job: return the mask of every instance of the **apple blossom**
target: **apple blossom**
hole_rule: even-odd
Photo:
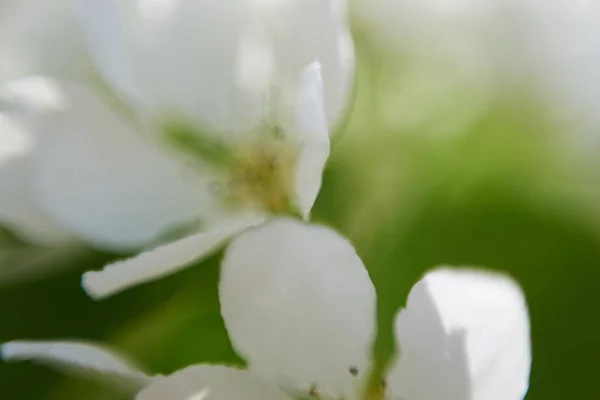
[[[1,101],[19,115],[18,123],[26,127],[33,143],[29,150],[18,154],[29,171],[15,191],[28,193],[28,202],[62,231],[98,247],[113,250],[130,250],[157,246],[171,237],[199,231],[207,233],[249,213],[254,221],[272,213],[298,213],[307,218],[320,186],[322,171],[329,153],[329,132],[347,106],[354,65],[352,42],[346,24],[343,0],[266,2],[250,0],[206,1],[147,0],[132,2],[79,0],[74,3],[95,73],[79,79],[80,74],[17,77],[4,87]],[[43,86],[56,88],[61,104],[38,105]],[[2,221],[18,221],[11,208],[1,210]],[[23,72],[45,72],[44,68],[23,68]],[[22,229],[41,231],[46,222],[39,220],[40,227]],[[0,179],[13,173],[2,168]]]
[[[130,259],[109,265],[100,271],[91,271],[84,274],[82,281],[83,287],[92,297],[101,298],[111,295],[128,287],[159,278],[174,272],[211,254],[237,234],[247,228],[263,223],[268,217],[265,213],[235,213],[233,217],[214,224],[212,228],[161,246]],[[267,191],[258,193],[272,196],[275,189],[276,198],[282,188],[277,186],[278,182],[284,185],[294,181],[296,186],[289,189],[295,190],[297,203],[306,219],[321,185],[321,175],[329,153],[328,131],[323,111],[322,90],[319,65],[313,62],[303,73],[303,82],[298,94],[297,123],[299,138],[302,146],[299,150],[295,164],[292,168],[293,175],[276,182],[272,187],[271,177],[262,175],[272,169],[256,171],[257,175],[249,175],[249,182],[239,182],[240,187],[248,183],[247,191],[252,192],[257,186],[259,191],[266,182]],[[275,213],[285,211],[276,207],[285,205],[278,200],[267,210]],[[239,188],[233,188],[234,193]]]
[[[416,283],[409,294],[406,308],[398,312],[395,319],[395,333],[399,354],[375,386],[371,385],[374,369],[371,360],[371,348],[376,332],[376,293],[365,268],[349,242],[331,229],[279,217],[236,236],[226,251],[219,286],[222,316],[235,349],[247,361],[249,373],[272,384],[261,387],[260,392],[239,393],[237,384],[245,380],[239,374],[223,382],[213,367],[192,366],[166,378],[141,379],[142,386],[148,385],[136,398],[151,399],[164,397],[142,397],[154,393],[176,399],[202,393],[209,399],[218,400],[224,383],[232,391],[228,400],[270,398],[279,389],[281,398],[357,399],[464,400],[521,400],[527,392],[531,359],[528,312],[522,292],[512,280],[499,274],[472,270],[456,270],[444,267],[433,270]],[[3,358],[8,361],[28,359],[73,366],[137,378],[141,373],[114,361],[114,357],[98,350],[80,349],[81,344],[12,342],[3,346]]]

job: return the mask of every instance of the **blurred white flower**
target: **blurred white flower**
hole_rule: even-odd
[[[372,73],[382,84],[370,84],[380,91],[379,124],[396,132],[418,132],[421,136],[424,131],[437,136],[451,137],[465,131],[492,107],[498,83],[495,79],[495,67],[490,56],[496,54],[497,47],[490,37],[493,25],[489,23],[496,12],[495,0],[476,1],[468,0],[350,0],[350,8],[356,30],[356,37],[362,46],[360,50],[370,55],[363,63],[375,69]]]
[[[383,42],[383,46],[395,47],[398,51],[404,47],[412,48],[424,46],[448,46],[454,41],[473,41],[485,39],[479,36],[473,37],[474,34],[481,34],[485,29],[489,29],[488,25],[497,15],[503,6],[498,0],[424,0],[420,1],[412,0],[349,0],[353,16],[362,27],[367,30],[369,35],[373,35]]]
[[[408,297],[407,308],[398,313],[395,320],[395,338],[400,349],[398,358],[388,370],[386,377],[373,383],[371,352],[376,323],[376,294],[366,270],[349,242],[330,229],[289,219],[279,218],[238,235],[227,249],[223,262],[219,291],[222,315],[234,347],[247,362],[250,373],[269,381],[294,398],[346,399],[477,400],[521,400],[527,392],[531,358],[528,312],[522,292],[512,280],[500,275],[475,271],[441,268],[429,273],[414,286]],[[12,342],[3,347],[4,360],[26,359],[74,365],[139,378],[139,373],[99,359],[108,359],[103,353],[92,357],[70,344]],[[206,391],[208,399],[217,399],[223,383],[206,365],[185,369],[165,379],[153,380],[143,393],[186,399],[192,394]],[[274,389],[265,387],[242,398],[270,398],[275,395]],[[228,390],[237,390],[236,377],[230,376]]]
[[[527,93],[535,93],[548,103],[562,133],[571,141],[581,145],[578,150],[597,149],[600,137],[598,133],[600,122],[597,111],[600,101],[600,28],[597,22],[600,14],[600,2],[584,0],[565,1],[561,0],[421,0],[350,0],[352,15],[361,32],[373,39],[369,44],[389,52],[424,60],[430,66],[441,65],[449,70],[429,74],[437,82],[453,81],[461,85],[466,92],[475,94],[477,99],[467,105],[475,111],[481,110],[477,103],[486,104],[512,84],[517,96]],[[431,94],[430,102],[436,105],[435,98],[447,95],[445,86],[426,86],[428,77],[424,75],[417,88],[427,88]]]
[[[542,1],[528,0],[521,3],[521,23],[519,27],[522,37],[518,44],[520,51],[518,60],[525,71],[525,77],[535,84],[538,91],[548,102],[552,109],[552,113],[569,142],[574,145],[579,154],[586,153],[596,160],[596,154],[600,144],[600,117],[598,111],[600,104],[600,25],[598,21],[600,14],[600,2],[584,0],[563,1],[559,0]]]
[[[77,80],[75,74],[51,83],[57,85],[65,102],[40,118],[35,106],[40,91],[5,95],[4,103],[28,115],[23,120],[36,144],[26,157],[32,171],[26,185],[34,203],[52,220],[67,231],[101,248],[132,249],[163,241],[163,236],[174,230],[198,231],[198,225],[213,226],[233,214],[298,211],[306,218],[319,190],[322,170],[329,153],[329,130],[346,107],[352,82],[354,58],[342,0],[277,1],[236,0],[199,2],[142,0],[134,2],[78,0],[82,30],[100,76]],[[2,211],[3,221],[15,220],[10,211]],[[10,82],[18,86],[32,77]]]

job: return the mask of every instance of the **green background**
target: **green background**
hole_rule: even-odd
[[[494,94],[492,106],[478,113],[453,134],[443,132],[445,121],[456,113],[466,112],[478,101],[467,83],[433,96],[437,99],[445,95],[444,106],[429,113],[423,122],[409,128],[382,115],[404,112],[396,95],[402,91],[405,101],[418,101],[404,91],[403,73],[412,60],[376,51],[365,38],[358,41],[357,82],[353,105],[333,144],[333,154],[325,174],[323,188],[313,211],[313,220],[333,226],[351,240],[368,269],[378,291],[380,333],[374,351],[382,361],[392,350],[391,321],[398,307],[403,305],[409,290],[425,271],[440,264],[482,266],[510,273],[524,288],[530,309],[533,355],[529,400],[599,399],[600,347],[596,345],[600,339],[598,279],[600,275],[600,231],[596,219],[592,173],[581,171],[591,167],[562,149],[544,110],[518,86]],[[231,348],[218,308],[217,285],[220,254],[170,277],[128,291],[101,302],[91,301],[79,287],[81,271],[98,268],[119,256],[91,251],[74,251],[67,257],[53,259],[51,250],[33,249],[6,238],[3,253],[14,258],[3,264],[13,269],[39,259],[54,272],[41,278],[13,281],[0,286],[0,343],[17,338],[98,340],[117,347],[154,373],[168,373],[195,362],[242,363]],[[0,392],[3,399],[116,399],[128,397],[94,381],[67,377],[58,372],[30,363],[0,364]]]

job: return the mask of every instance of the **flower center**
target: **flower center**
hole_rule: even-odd
[[[293,167],[295,163],[296,155],[292,147],[286,142],[282,140],[270,140],[248,148],[240,149],[232,164],[225,175],[225,182],[227,195],[226,199],[235,205],[240,204],[248,204],[252,206],[265,208],[272,213],[283,213],[291,210],[290,195],[293,189]]]
[[[357,381],[356,389],[361,394],[354,398],[364,400],[384,400],[388,399],[387,394],[387,384],[385,381],[378,378],[379,374],[374,372],[368,375],[369,377],[366,382]],[[346,400],[346,397],[337,397],[333,396],[326,391],[321,389],[315,385],[309,389],[307,396],[300,397],[300,400]],[[347,370],[353,378],[358,378],[361,372],[357,367],[352,366]]]
[[[297,156],[296,147],[293,142],[283,137],[278,127],[272,127],[252,143],[225,144],[217,139],[199,134],[188,126],[179,124],[170,124],[165,126],[166,138],[169,144],[179,152],[189,157],[192,162],[196,162],[213,171],[215,178],[210,187],[224,202],[232,207],[248,206],[262,209],[275,214],[293,212],[290,196],[293,192],[294,174]]]

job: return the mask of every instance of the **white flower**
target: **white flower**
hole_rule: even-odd
[[[353,73],[353,51],[341,1],[292,1],[218,0],[205,1],[145,0],[133,2],[82,0],[78,2],[83,31],[101,77],[96,80],[56,81],[66,102],[32,128],[37,145],[26,155],[33,170],[23,184],[31,200],[51,219],[71,233],[99,247],[114,249],[134,249],[162,242],[164,234],[182,227],[189,232],[212,226],[231,213],[230,202],[240,214],[287,211],[290,205],[307,217],[320,185],[322,169],[329,153],[328,127],[333,125],[346,106]],[[9,92],[8,103],[29,110],[39,93]],[[12,213],[2,209],[0,216]]]
[[[322,65],[325,84],[325,101],[329,123],[333,122],[345,106],[353,74],[353,49],[345,18],[345,2],[341,0],[290,0],[280,1],[246,0],[209,1],[177,0],[145,0],[134,2],[79,0],[84,29],[93,54],[104,78],[131,101],[149,113],[154,122],[165,123],[164,119],[182,118],[200,128],[209,128],[204,134],[216,133],[221,140],[225,136],[248,135],[249,130],[266,127],[264,122],[286,124],[294,121],[285,121],[293,107],[298,78],[305,66],[317,59]],[[265,100],[271,101],[266,110],[274,120],[265,121]]]
[[[248,215],[239,214],[214,225],[212,228],[159,247],[130,259],[109,265],[100,271],[90,271],[83,275],[82,284],[84,288],[92,297],[99,298],[106,297],[131,286],[163,277],[185,267],[212,253],[241,231],[264,222],[268,217],[262,213],[252,213]],[[285,179],[295,182],[294,188],[298,204],[306,219],[321,185],[321,175],[329,153],[328,131],[323,111],[322,88],[319,65],[311,64],[304,72],[301,87],[298,94],[297,121],[297,138],[301,144],[293,170],[295,175]],[[248,192],[254,190],[253,184],[260,190],[264,189],[264,171],[260,170],[251,172],[256,172],[260,180],[248,182]],[[199,199],[180,196],[185,201],[192,201],[187,209],[206,212],[198,207]],[[131,229],[140,230],[141,226],[135,226]],[[199,192],[205,188],[199,185]],[[56,145],[66,146],[65,142]],[[125,225],[122,229],[126,229],[129,225]],[[147,201],[157,201],[155,198]],[[289,183],[283,180],[284,185]]]
[[[517,62],[525,71],[526,76],[547,99],[552,107],[552,115],[559,123],[559,127],[566,139],[566,144],[575,145],[578,159],[583,152],[595,161],[600,139],[598,134],[600,127],[600,119],[597,111],[600,106],[600,27],[597,21],[600,14],[600,3],[596,1],[578,0],[569,1],[551,0],[544,2],[528,0],[521,3],[521,23],[518,27],[523,34],[518,44]]]
[[[483,39],[479,37],[467,37],[471,34],[480,33],[486,28],[486,23],[492,22],[492,18],[498,18],[494,14],[501,10],[503,6],[502,2],[497,0],[425,0],[421,1],[407,0],[349,0],[353,16],[362,27],[366,28],[369,35],[374,35],[380,40],[384,41],[384,45],[398,48],[400,46],[411,47],[433,45],[447,46],[450,41],[465,40],[475,41]]]
[[[518,97],[525,88],[550,103],[552,116],[559,122],[559,128],[572,143],[579,144],[578,150],[596,152],[599,142],[597,133],[600,122],[597,110],[600,104],[600,29],[597,21],[600,14],[600,2],[584,0],[565,1],[561,0],[540,1],[536,0],[509,1],[497,0],[350,0],[352,14],[359,26],[375,41],[371,44],[402,55],[422,54],[434,65],[452,66],[450,73],[458,73],[453,77],[464,87],[483,87],[493,91],[487,95],[502,94],[508,84],[515,84]],[[440,71],[432,77],[433,83],[427,87],[427,75],[420,81],[416,89],[420,95],[426,86],[432,94],[432,103],[445,88],[435,84],[449,72]]]
[[[249,372],[269,381],[288,395],[323,399],[456,400],[520,400],[526,395],[531,360],[528,314],[523,294],[512,280],[498,274],[442,268],[429,273],[413,287],[408,297],[407,308],[398,313],[395,320],[395,335],[400,352],[380,384],[372,385],[371,345],[375,336],[376,316],[376,294],[367,272],[350,243],[330,229],[287,219],[276,219],[237,236],[227,250],[223,263],[219,290],[222,315],[234,347],[248,363]],[[196,366],[180,371],[169,377],[152,381],[143,393],[159,393],[158,385],[164,385],[161,396],[183,400],[194,393],[207,392],[207,399],[218,400],[222,382],[216,375],[208,378],[208,366]],[[8,360],[29,359],[83,365],[93,369],[118,372],[124,369],[95,361],[98,357],[82,357],[75,346],[14,342],[3,346],[4,358]],[[227,399],[264,399],[275,393],[265,387],[264,392],[230,395]],[[232,376],[228,381],[229,390],[237,390],[239,379]],[[139,373],[127,371],[127,375],[137,377]]]
[[[374,288],[363,265],[350,243],[329,229],[283,219],[270,222],[238,237],[227,250],[222,267],[220,287],[221,311],[234,347],[248,362],[251,370],[275,379],[286,387],[307,393],[312,387],[324,397],[353,399],[361,398],[361,385],[370,373],[370,350],[375,333],[376,297]],[[408,298],[407,308],[397,313],[395,325],[400,356],[385,378],[389,398],[417,400],[449,399],[498,400],[522,399],[527,389],[530,364],[529,324],[526,305],[519,287],[505,277],[480,272],[439,269],[428,274],[414,286]]]
[[[424,132],[443,137],[450,137],[463,134],[494,106],[494,97],[498,89],[494,60],[501,52],[494,41],[495,17],[502,14],[503,9],[497,0],[349,0],[361,54],[366,54],[364,61],[365,69],[377,77],[377,81],[384,84],[369,83],[379,98],[377,123],[391,131],[405,134],[414,132],[422,136]]]

